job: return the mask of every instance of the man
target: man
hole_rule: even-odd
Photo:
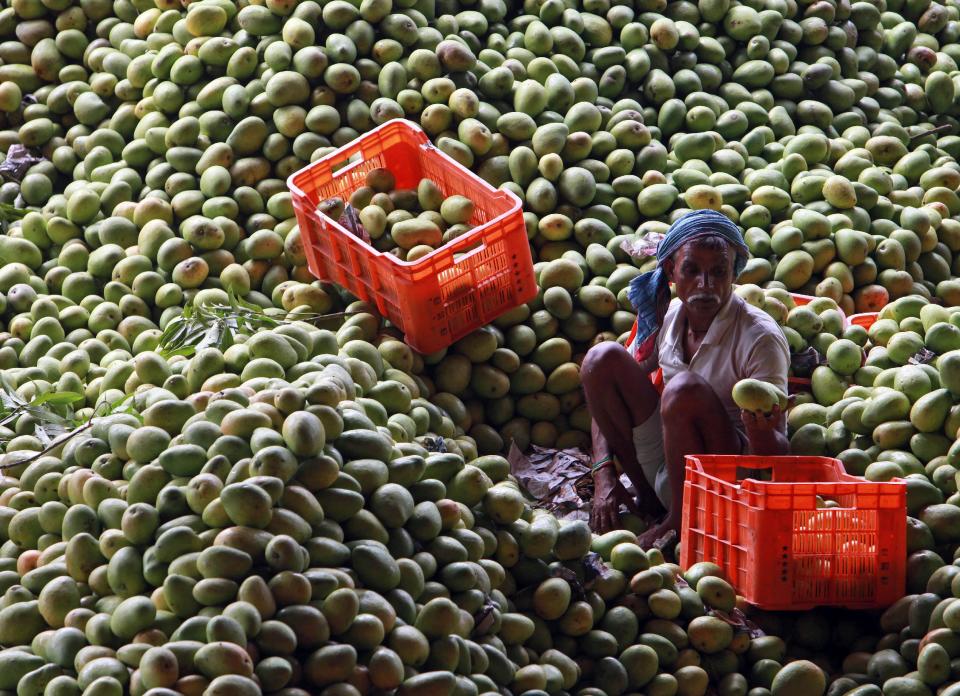
[[[780,455],[788,453],[784,416],[777,409],[766,418],[739,411],[730,394],[737,381],[750,377],[770,382],[786,392],[789,357],[788,343],[774,320],[733,293],[733,283],[746,262],[748,251],[738,227],[723,214],[707,209],[686,214],[672,225],[657,248],[657,269],[633,279],[629,295],[639,315],[628,347],[609,341],[592,347],[582,363],[581,377],[593,422],[594,473],[595,493],[592,517],[593,530],[600,534],[618,528],[621,502],[634,512],[641,512],[618,479],[621,468],[638,491],[638,501],[646,514],[659,515],[665,509],[666,515],[638,539],[645,549],[680,529],[686,454],[735,454]],[[652,381],[659,368],[663,374],[662,395]],[[671,302],[669,284],[675,287],[677,299]]]

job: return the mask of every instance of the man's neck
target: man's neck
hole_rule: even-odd
[[[705,335],[711,326],[713,322],[723,311],[730,299],[729,297],[713,314],[708,316],[696,315],[690,312],[688,307],[684,306],[683,311],[684,316],[688,329],[699,336]]]
[[[699,336],[707,333],[716,315],[706,318],[694,316],[687,312],[686,316],[687,326],[691,332]]]

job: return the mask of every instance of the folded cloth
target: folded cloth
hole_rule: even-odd
[[[739,275],[746,263],[749,252],[739,228],[733,221],[718,211],[703,209],[690,212],[673,223],[657,247],[657,267],[652,271],[639,275],[631,281],[628,291],[628,296],[637,313],[637,326],[636,345],[642,345],[659,330],[660,316],[658,306],[668,288],[668,279],[662,267],[664,262],[669,258],[683,245],[695,238],[710,235],[718,235],[727,240],[736,250],[734,276]]]

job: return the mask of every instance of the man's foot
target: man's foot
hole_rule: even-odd
[[[637,542],[640,547],[646,550],[655,548],[661,549],[670,544],[672,539],[676,539],[679,534],[679,521],[673,520],[668,518],[655,525],[639,536]]]

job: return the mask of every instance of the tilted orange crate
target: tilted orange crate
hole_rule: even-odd
[[[687,457],[681,541],[681,565],[685,568],[702,560],[718,564],[746,601],[765,609],[800,610],[821,606],[876,608],[888,606],[904,594],[906,555],[906,485],[903,481],[873,482],[846,474],[840,461],[824,457],[767,457],[698,455]],[[817,497],[835,501],[838,507],[817,508]]]
[[[869,312],[867,313],[862,313],[851,315],[848,319],[848,326],[855,325],[862,326],[863,328],[868,330],[876,321],[878,317],[878,313],[874,312]]]
[[[374,303],[381,314],[404,332],[407,343],[422,353],[434,353],[476,329],[482,327],[507,310],[532,299],[538,293],[520,200],[510,192],[496,189],[432,145],[424,132],[416,124],[395,118],[290,176],[288,181],[310,271],[318,278],[338,283],[360,299]],[[476,205],[470,231],[414,262],[404,262],[392,254],[377,250],[316,209],[320,202],[337,196],[347,202],[354,191],[364,185],[367,172],[383,167],[395,176],[397,189],[416,189],[422,178],[432,178],[446,196],[457,194],[469,197]]]

